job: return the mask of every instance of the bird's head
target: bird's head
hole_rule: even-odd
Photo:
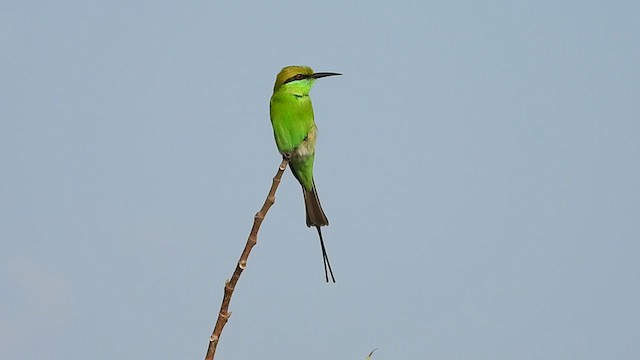
[[[339,73],[327,72],[314,73],[310,67],[304,66],[286,66],[278,73],[274,87],[274,92],[281,90],[297,95],[308,95],[309,92],[313,84],[316,79],[329,76],[340,75]]]

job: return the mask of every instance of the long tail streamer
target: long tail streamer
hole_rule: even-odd
[[[336,282],[333,274],[328,255],[324,244],[323,237],[321,231],[320,226],[316,226],[319,235],[321,247],[323,257],[324,265],[325,277],[327,284],[329,281],[329,274],[331,275],[331,279],[334,284]]]

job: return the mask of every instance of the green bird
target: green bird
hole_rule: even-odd
[[[329,273],[334,284],[335,280],[331,267],[322,236],[321,227],[330,224],[320,204],[313,177],[313,169],[317,132],[312,105],[309,93],[316,79],[342,74],[327,72],[314,73],[310,67],[304,66],[286,66],[277,75],[270,103],[270,116],[277,147],[281,154],[290,156],[290,167],[294,176],[298,180],[302,187],[306,211],[306,223],[308,227],[315,226],[319,236],[324,264],[325,276],[326,281],[329,282]]]

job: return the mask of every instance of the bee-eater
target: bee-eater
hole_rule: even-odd
[[[327,72],[314,73],[310,67],[304,66],[286,66],[277,75],[270,103],[270,116],[277,147],[280,153],[290,156],[290,167],[294,176],[298,180],[302,187],[306,211],[306,223],[308,227],[315,226],[319,236],[324,264],[325,276],[326,281],[329,282],[329,273],[334,284],[335,281],[320,228],[329,224],[328,220],[321,207],[313,177],[313,169],[317,132],[312,105],[309,93],[316,79],[342,74]]]

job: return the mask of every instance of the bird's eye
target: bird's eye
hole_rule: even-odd
[[[305,75],[301,74],[297,74],[287,79],[284,83],[285,84],[293,81],[305,79]]]

